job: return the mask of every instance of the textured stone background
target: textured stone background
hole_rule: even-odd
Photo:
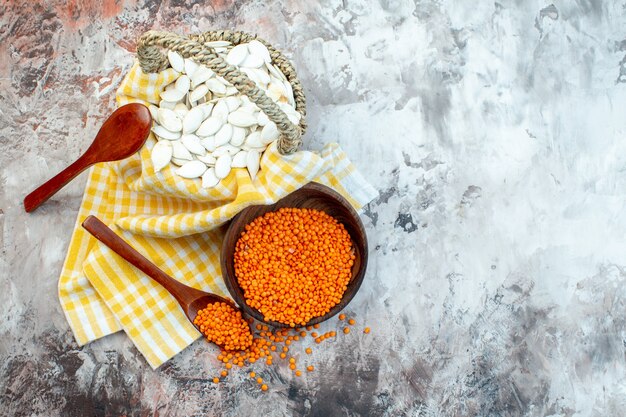
[[[0,6],[0,213],[2,248],[0,273],[0,416],[198,416],[202,415],[407,416],[622,416],[626,407],[626,49],[626,2],[593,0],[475,2],[458,0],[233,1],[52,1],[44,3],[3,0]],[[347,310],[374,330],[368,337],[356,332],[314,352],[315,373],[296,380],[284,365],[264,372],[271,389],[265,394],[240,372],[216,387],[208,381],[217,368],[208,346],[200,341],[154,372],[122,333],[77,348],[60,309],[55,289],[86,178],[81,176],[33,215],[24,214],[20,203],[26,193],[82,153],[113,106],[114,91],[132,62],[135,38],[152,27],[184,32],[231,27],[258,33],[292,56],[310,101],[306,147],[317,150],[325,142],[338,141],[381,194],[363,214],[370,240],[371,262],[363,288]]]

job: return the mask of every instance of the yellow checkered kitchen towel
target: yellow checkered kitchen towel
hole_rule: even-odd
[[[123,161],[95,165],[91,170],[59,282],[59,297],[68,321],[77,341],[81,345],[123,329],[154,369],[181,351],[200,336],[183,313],[175,299],[163,288],[97,241],[79,225],[90,214],[96,215],[133,246],[171,276],[188,285],[223,295],[227,294],[221,278],[219,255],[224,228],[220,227],[247,205],[272,203],[310,181],[315,181],[331,187],[346,197],[357,210],[376,196],[376,192],[357,171],[337,144],[329,144],[320,153],[298,152],[288,156],[279,155],[273,143],[263,155],[259,173],[253,182],[245,169],[236,169],[214,189],[202,189],[199,180],[186,180],[174,175],[169,167],[155,174],[149,154],[156,141],[152,134],[139,153]],[[146,74],[135,64],[117,91],[117,103],[121,105],[131,102],[158,103],[160,91],[177,76],[171,68],[155,74]]]

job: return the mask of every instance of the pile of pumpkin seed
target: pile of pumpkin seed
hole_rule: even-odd
[[[228,176],[232,168],[246,168],[253,181],[259,170],[261,157],[266,147],[280,136],[277,127],[247,96],[241,94],[234,86],[205,66],[184,58],[176,52],[168,51],[169,64],[180,75],[161,92],[159,106],[149,105],[154,122],[152,130],[158,141],[151,150],[151,158],[156,172],[160,171],[171,163],[177,176],[189,179],[201,178],[203,188],[215,187],[220,180]],[[272,64],[269,51],[261,42],[254,40],[234,46],[228,41],[216,41],[206,43],[231,65],[237,66],[283,110],[292,123],[298,124],[301,116],[295,109],[295,102],[291,85],[280,69]]]

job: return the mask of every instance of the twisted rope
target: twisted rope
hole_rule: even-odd
[[[260,108],[277,127],[280,133],[277,146],[280,154],[290,154],[296,151],[302,142],[301,138],[306,128],[306,102],[303,90],[292,65],[282,53],[274,48],[267,42],[254,36],[243,32],[221,30],[192,35],[185,37],[166,32],[148,31],[139,38],[137,48],[137,56],[142,70],[147,73],[159,72],[167,68],[169,64],[167,57],[161,52],[160,48],[177,52],[185,58],[189,58],[200,64],[205,65],[234,86],[241,94],[245,95]],[[255,39],[262,43],[268,48],[272,61],[283,73],[292,87],[296,109],[302,116],[298,125],[293,124],[277,104],[266,95],[264,91],[260,88],[235,66],[230,65],[216,53],[214,49],[204,44],[207,42],[221,40],[228,41],[235,45],[249,42]]]

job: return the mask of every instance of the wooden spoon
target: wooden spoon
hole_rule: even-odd
[[[96,163],[114,161],[124,159],[132,155],[142,147],[150,133],[152,118],[147,106],[137,103],[131,103],[117,109],[103,124],[91,145],[81,157],[65,169],[29,194],[24,200],[24,207],[26,212],[31,212],[47,200],[83,171]]]
[[[239,311],[238,307],[230,300],[211,293],[207,293],[185,285],[174,279],[161,270],[131,246],[96,217],[90,214],[81,225],[97,239],[106,245],[113,251],[167,289],[176,299],[192,324],[199,310],[203,309],[209,304],[220,302],[226,302]]]

